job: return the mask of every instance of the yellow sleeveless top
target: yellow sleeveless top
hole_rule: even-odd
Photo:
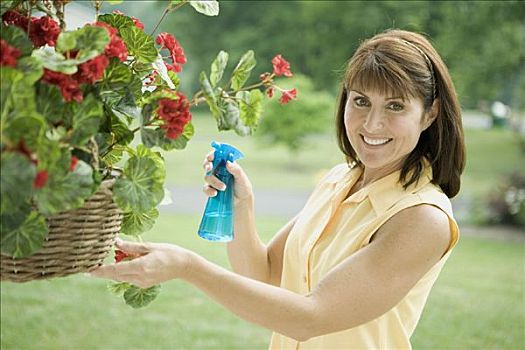
[[[312,338],[303,343],[274,332],[269,349],[411,349],[410,338],[420,317],[431,288],[459,238],[459,229],[453,217],[450,201],[438,186],[431,183],[433,169],[427,164],[419,181],[406,189],[398,182],[399,171],[374,182],[345,199],[346,195],[359,178],[362,171],[361,167],[349,168],[347,164],[340,164],[333,168],[316,187],[298,217],[285,245],[281,283],[281,287],[303,295],[308,293],[337,265],[354,253],[368,244],[373,234],[390,218],[403,209],[420,204],[428,204],[436,206],[446,213],[449,218],[452,239],[447,251],[439,262],[428,271],[396,306],[378,318],[353,328]]]

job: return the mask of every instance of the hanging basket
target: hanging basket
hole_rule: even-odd
[[[24,282],[41,279],[48,279],[54,277],[61,277],[77,273],[88,271],[101,264],[112,248],[116,235],[120,230],[123,218],[122,210],[113,202],[111,189],[115,180],[103,181],[97,192],[84,203],[83,207],[73,210],[63,212],[52,216],[47,219],[49,229],[49,233],[41,249],[27,258],[14,258],[1,254],[1,281]]]

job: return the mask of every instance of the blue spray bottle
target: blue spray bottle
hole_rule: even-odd
[[[234,178],[226,168],[226,162],[243,158],[245,156],[238,150],[230,145],[213,141],[211,146],[215,148],[212,173],[227,186],[224,191],[217,191],[217,195],[208,199],[198,232],[199,236],[209,241],[227,242],[233,240],[233,192]]]

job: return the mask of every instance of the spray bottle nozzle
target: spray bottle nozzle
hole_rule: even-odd
[[[225,165],[228,160],[232,162],[238,159],[242,159],[244,156],[241,152],[234,147],[230,145],[225,143],[221,143],[214,141],[210,144],[215,150],[213,164],[213,169],[216,169],[220,165]]]

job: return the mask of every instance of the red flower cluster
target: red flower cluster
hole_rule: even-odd
[[[175,139],[181,135],[186,124],[190,121],[192,117],[189,111],[190,104],[186,97],[181,93],[177,91],[177,99],[162,98],[159,102],[159,106],[157,110],[157,113],[166,123],[160,127],[166,130],[166,137],[170,139]]]
[[[28,18],[15,11],[9,10],[2,17],[2,19],[6,25],[16,25],[28,33],[29,37],[35,46],[39,47],[44,45],[55,46],[56,42],[61,30],[57,22],[47,15],[39,18],[35,17]]]
[[[46,44],[50,46],[55,46],[57,40],[60,33],[60,28],[57,22],[48,16],[44,16],[39,18],[32,18],[29,31],[29,36],[35,46],[40,47]]]
[[[94,83],[102,78],[104,73],[105,68],[109,65],[109,59],[104,55],[99,55],[92,59],[79,65],[77,73],[74,74],[74,78],[80,83],[94,84]]]
[[[25,31],[27,32],[29,25],[29,18],[25,16],[22,15],[16,11],[12,10],[8,10],[10,11],[6,11],[2,16],[2,19],[5,25],[14,25],[19,27]]]
[[[63,73],[52,71],[44,68],[44,74],[42,80],[47,83],[59,86],[62,95],[65,101],[70,101],[74,100],[78,102],[82,102],[83,96],[79,83],[72,75],[67,75]]]
[[[273,69],[273,73],[264,73],[260,75],[260,79],[266,88],[266,93],[269,98],[272,98],[276,88],[277,89],[282,92],[279,101],[282,104],[287,104],[291,100],[297,98],[297,90],[295,89],[286,90],[281,88],[277,86],[273,83],[273,77],[278,76],[292,77],[294,75],[291,71],[289,62],[284,59],[279,53],[272,59]]]
[[[280,76],[284,75],[286,77],[291,77],[294,75],[293,74],[290,70],[290,66],[289,62],[284,59],[280,54],[278,54],[272,59],[273,69],[275,76]]]
[[[1,39],[0,40],[0,66],[10,66],[14,68],[15,68],[17,63],[17,59],[20,55],[20,50],[14,47],[9,45],[5,40]]]
[[[73,100],[80,102],[84,99],[80,88],[80,84],[93,84],[102,78],[106,68],[110,63],[109,58],[114,57],[124,62],[127,58],[128,52],[123,40],[117,35],[118,31],[111,26],[103,22],[96,22],[95,25],[106,29],[110,37],[110,42],[106,45],[104,53],[95,57],[92,59],[79,65],[76,73],[72,75],[68,75],[61,73],[52,71],[45,69],[43,79],[44,82],[59,86],[63,97],[68,102]],[[75,57],[77,52],[70,52],[70,57]]]
[[[167,49],[170,53],[170,57],[172,61],[173,65],[166,64],[168,69],[176,72],[177,73],[182,71],[182,65],[186,63],[186,58],[183,50],[178,41],[170,33],[164,32],[158,35],[156,39],[156,43],[162,46],[163,49]]]
[[[110,43],[106,46],[104,54],[109,58],[116,57],[122,62],[126,60],[128,55],[128,51],[122,39],[118,35],[118,30],[115,28],[109,25],[104,22],[97,22],[93,25],[101,27],[106,29],[110,37]]]

